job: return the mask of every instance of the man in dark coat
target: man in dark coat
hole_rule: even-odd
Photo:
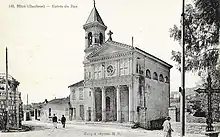
[[[66,117],[65,119],[64,115],[62,115],[61,122],[63,126],[64,129],[65,127]]]
[[[57,128],[57,117],[54,113],[54,115],[52,119],[54,127]]]

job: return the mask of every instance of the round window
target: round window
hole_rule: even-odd
[[[111,65],[110,64],[107,68],[107,73],[111,75],[115,74],[114,73],[114,67]]]

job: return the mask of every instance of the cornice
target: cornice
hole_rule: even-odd
[[[128,85],[132,83],[132,75],[127,75],[123,76],[120,76],[110,77],[99,79],[93,79],[85,81],[85,86],[88,87],[96,87],[111,86],[124,85]]]
[[[129,52],[121,52],[113,54],[106,55],[94,57],[93,58],[89,58],[90,63],[91,62],[94,62],[102,60],[106,60],[114,58],[122,57],[123,56],[127,56],[132,54],[132,51],[127,51]]]
[[[97,49],[98,48],[100,48],[95,45],[92,46],[87,48],[83,51],[86,52],[93,51]]]
[[[150,54],[143,50],[139,48],[135,47],[136,51],[143,54],[144,55],[145,55],[151,59],[169,68],[170,70],[173,66],[162,60],[153,55]]]
[[[107,41],[109,44],[113,43],[113,44],[121,46],[127,48],[132,49],[133,47],[129,45],[122,43],[114,41],[109,41],[111,40]]]
[[[100,27],[105,30],[107,29],[107,26],[105,26],[96,21],[97,22],[93,22],[88,24],[84,24],[83,27],[84,30],[94,27]]]

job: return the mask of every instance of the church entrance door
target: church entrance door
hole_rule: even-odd
[[[88,121],[91,121],[91,107],[89,107],[88,110]]]

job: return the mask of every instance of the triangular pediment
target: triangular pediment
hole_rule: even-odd
[[[125,51],[126,49],[127,51],[127,49],[119,47],[114,46],[110,45],[112,46],[106,46],[104,50],[103,48],[102,52],[101,50],[98,55],[102,55],[100,56],[108,54],[112,54]]]
[[[92,53],[87,57],[91,58],[101,56],[106,56],[116,54],[127,52],[131,50],[131,46],[127,45],[112,41],[108,41],[104,43],[102,47]]]

